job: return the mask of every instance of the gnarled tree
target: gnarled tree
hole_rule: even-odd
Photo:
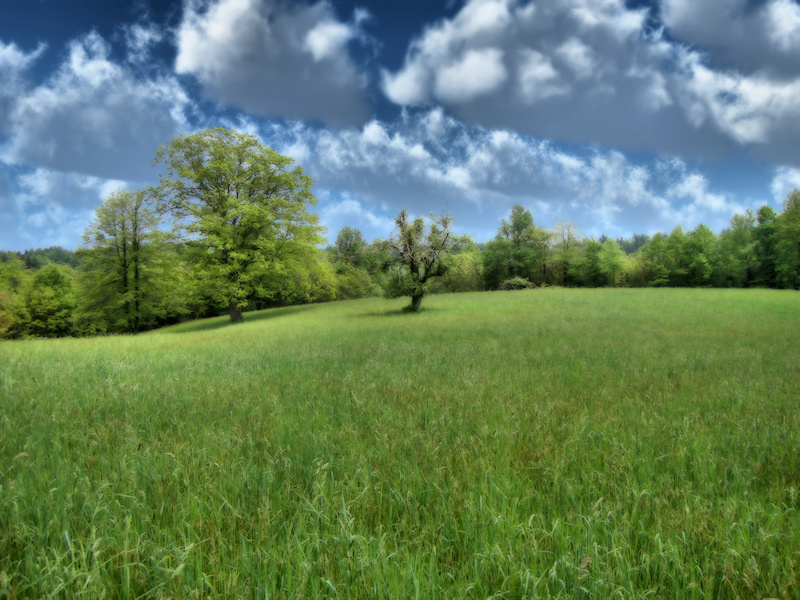
[[[395,234],[384,244],[390,256],[387,266],[389,273],[384,295],[390,298],[411,296],[411,303],[406,310],[413,312],[419,311],[423,297],[429,290],[428,283],[432,278],[443,275],[449,267],[448,256],[457,251],[458,247],[465,241],[463,237],[454,235],[451,229],[452,217],[443,215],[436,219],[432,214],[428,225],[422,217],[410,222],[407,211],[401,210],[395,220]]]

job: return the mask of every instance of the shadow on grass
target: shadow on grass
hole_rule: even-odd
[[[368,317],[371,318],[408,316],[412,318],[415,316],[428,314],[445,313],[450,311],[437,307],[423,307],[417,312],[408,311],[405,306],[399,309],[395,308],[384,310],[366,312],[362,312],[352,315],[353,317],[358,318]]]
[[[231,322],[229,316],[214,317],[180,324],[160,330],[165,333],[180,334],[214,330],[239,325]],[[247,312],[243,314],[243,322],[244,324],[271,319],[304,311],[315,305],[312,304],[276,308]]]

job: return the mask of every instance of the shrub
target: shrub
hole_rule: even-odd
[[[522,277],[512,277],[514,278],[507,279],[501,282],[498,289],[501,290],[515,290],[530,289],[536,287],[534,284],[527,279]]]

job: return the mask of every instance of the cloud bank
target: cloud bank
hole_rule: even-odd
[[[159,145],[187,128],[186,113],[191,104],[188,97],[174,77],[139,78],[132,70],[111,61],[109,44],[95,32],[71,43],[65,61],[43,84],[15,97],[10,113],[9,139],[5,152],[5,161],[59,171],[130,180],[142,180],[151,175],[150,164]]]
[[[331,5],[325,1],[312,5],[290,4],[269,0],[186,0],[184,13],[176,35],[177,56],[175,66],[176,73],[196,77],[208,97],[219,104],[243,110],[253,115],[314,120],[338,127],[358,126],[370,117],[366,88],[369,77],[355,63],[348,52],[348,44],[363,39],[362,23],[367,15],[357,10],[351,23],[338,21]]]
[[[758,52],[748,54],[753,59],[783,65],[775,56],[785,56],[787,67],[776,70],[720,69],[704,53],[669,38],[663,29],[652,29],[647,9],[628,9],[623,0],[563,0],[551,3],[514,0],[469,0],[455,16],[429,26],[411,43],[403,66],[396,72],[382,71],[382,89],[390,100],[401,106],[442,105],[467,122],[554,140],[697,157],[723,156],[742,148],[759,156],[800,165],[793,143],[800,132],[799,69],[800,7],[788,0],[771,0],[749,17],[730,10],[725,14],[742,32],[742,41],[756,29],[768,50],[761,60]],[[665,22],[692,39],[722,40],[728,31],[705,13],[719,13],[719,2],[672,0],[664,1]],[[735,53],[751,45],[727,41],[719,52]],[[727,5],[745,4],[744,0],[737,0]]]

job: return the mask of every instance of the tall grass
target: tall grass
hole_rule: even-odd
[[[429,297],[419,315],[402,313],[403,302],[371,299],[247,314],[244,324],[231,326],[221,319],[190,323],[134,337],[2,343],[0,353],[0,597],[486,598],[800,598],[800,349],[800,297],[791,292],[696,290],[549,290]]]

